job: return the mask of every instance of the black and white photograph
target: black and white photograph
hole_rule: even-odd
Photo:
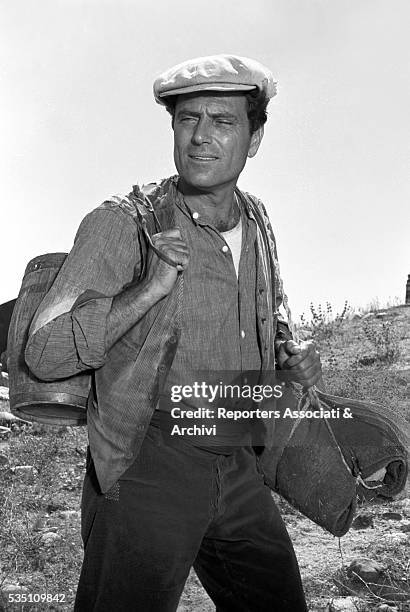
[[[409,477],[410,405],[410,7],[406,0],[282,0],[179,2],[136,0],[4,0],[0,1],[1,259],[0,290],[0,612],[410,612],[410,492]]]

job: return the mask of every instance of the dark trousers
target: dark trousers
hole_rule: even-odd
[[[160,430],[150,427],[137,460],[124,474],[115,486],[105,496],[100,492],[92,461],[88,461],[82,500],[82,534],[85,552],[75,606],[75,612],[175,612],[187,578],[192,565],[219,612],[305,612],[306,608],[298,567],[291,542],[279,513],[258,469],[253,448],[245,447],[228,456],[212,454],[179,441],[177,447],[162,443]]]

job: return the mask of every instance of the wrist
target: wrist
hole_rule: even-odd
[[[144,279],[141,283],[140,287],[143,293],[148,297],[153,300],[154,303],[161,300],[168,294],[162,285],[156,281],[151,279],[150,280]]]

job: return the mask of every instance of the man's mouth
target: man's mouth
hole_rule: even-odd
[[[219,159],[215,156],[203,155],[189,155],[190,158],[197,161],[213,161],[217,159]]]

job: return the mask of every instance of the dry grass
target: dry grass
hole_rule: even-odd
[[[9,462],[0,469],[3,486],[0,492],[0,584],[16,584],[25,587],[28,593],[64,594],[65,602],[45,604],[25,604],[21,610],[72,610],[82,555],[78,513],[85,460],[86,436],[85,430],[70,428],[50,428],[38,425],[13,426],[9,448],[1,453]],[[18,609],[9,605],[4,595],[0,602],[0,610]],[[56,533],[55,541],[46,544],[43,534]],[[32,466],[32,470],[20,471],[16,466]],[[77,511],[71,515],[62,514],[67,510]]]
[[[39,425],[12,425],[12,432],[0,437],[0,585],[13,584],[24,588],[26,593],[64,594],[66,600],[61,603],[10,605],[6,596],[0,596],[0,610],[52,610],[65,611],[72,610],[82,557],[79,514],[82,480],[85,465],[86,431],[82,428],[52,428]],[[352,532],[342,539],[340,553],[337,540],[300,515],[284,502],[280,502],[281,510],[287,523],[301,562],[302,574],[311,611],[323,610],[332,597],[354,592],[359,598],[364,611],[376,610],[379,603],[392,601],[387,589],[404,593],[396,601],[399,611],[409,609],[403,600],[409,597],[409,555],[404,546],[389,540],[391,528],[382,517],[384,507],[371,505],[363,507],[373,514],[380,531]],[[321,348],[328,390],[339,395],[371,399],[388,406],[410,421],[408,392],[410,364],[409,327],[410,309],[395,307],[389,313],[387,331],[382,329],[386,319],[376,317],[372,320],[357,318],[347,305],[345,311],[334,317],[331,307],[316,309],[316,319],[310,330]],[[345,574],[349,553],[378,559],[386,569],[384,591],[378,586],[353,581]],[[187,584],[181,609],[197,612],[212,610],[212,606],[192,573]],[[26,470],[18,470],[17,466],[33,466]]]

